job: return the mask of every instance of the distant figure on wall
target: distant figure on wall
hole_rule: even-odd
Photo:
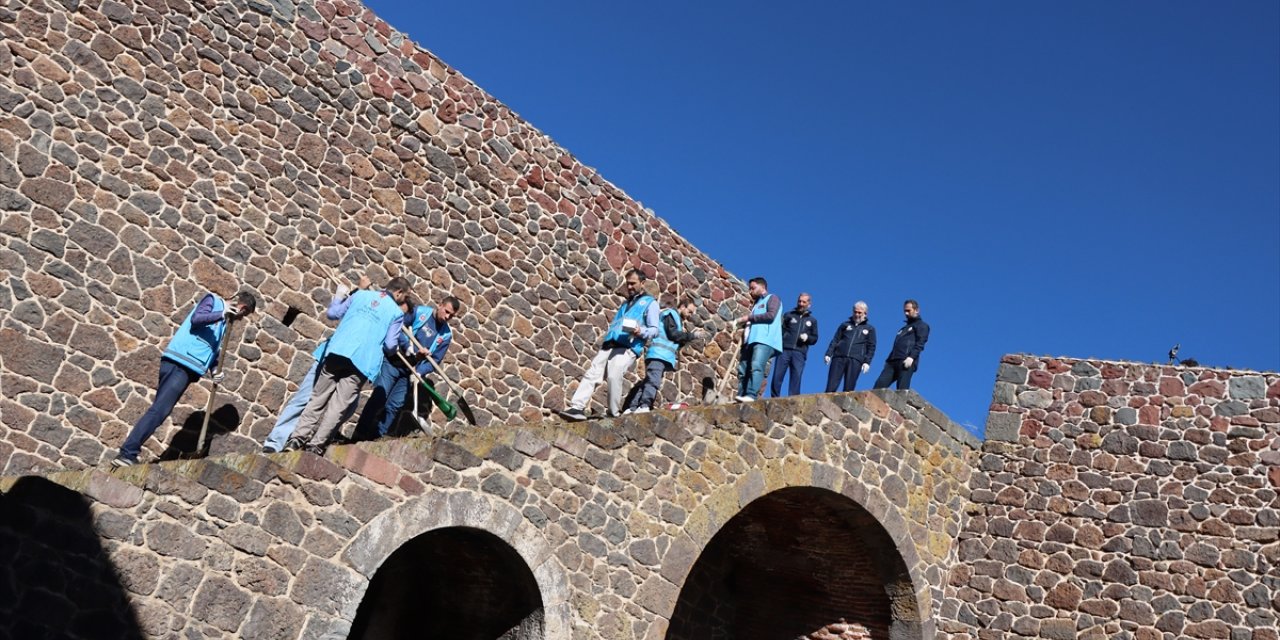
[[[918,301],[909,299],[904,302],[905,324],[896,335],[892,349],[885,362],[885,367],[874,385],[876,389],[887,388],[896,381],[898,390],[909,390],[912,377],[918,368],[919,357],[924,348],[929,336],[930,326],[920,318]]]
[[[782,352],[775,358],[770,390],[772,397],[780,397],[784,378],[789,372],[790,376],[787,395],[799,394],[809,346],[818,343],[818,321],[811,313],[811,296],[807,293],[800,293],[794,309],[784,314],[782,325]]]
[[[853,307],[851,317],[839,326],[826,351],[825,360],[829,367],[828,378],[825,390],[828,393],[837,391],[843,378],[843,391],[854,391],[859,375],[868,372],[877,347],[876,329],[868,323],[868,305],[863,301],[857,301]]]
[[[134,425],[112,463],[113,468],[136,465],[143,444],[169,416],[177,402],[192,383],[207,374],[218,380],[222,375],[218,358],[222,343],[233,321],[245,317],[256,310],[257,299],[253,293],[242,291],[229,303],[212,293],[207,293],[187,316],[164,350],[161,359],[156,396],[152,404]]]

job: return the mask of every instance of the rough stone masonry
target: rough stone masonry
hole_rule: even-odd
[[[1008,355],[999,365],[985,443],[979,443],[915,393],[881,392],[812,396],[570,425],[543,421],[540,406],[558,407],[597,339],[622,268],[648,264],[666,289],[699,296],[701,322],[732,316],[742,284],[568,152],[356,2],[11,1],[0,3],[0,451],[0,633],[9,637],[390,637],[409,627],[410,637],[563,638],[1215,638],[1275,640],[1280,596],[1280,378],[1278,374]],[[454,293],[468,306],[451,359],[483,423],[473,431],[335,448],[326,456],[252,454],[327,326],[316,317],[330,290],[328,267],[345,275],[409,273],[428,297]],[[247,282],[271,301],[238,346],[212,458],[146,464],[112,476],[98,468],[147,404],[162,343],[203,290],[228,294]],[[180,428],[205,405],[197,389],[153,441],[150,457],[175,458]],[[723,340],[698,357],[682,391],[726,361]],[[303,311],[290,327],[281,321],[288,305]]]

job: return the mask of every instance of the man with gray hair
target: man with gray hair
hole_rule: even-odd
[[[825,360],[829,367],[828,379],[825,391],[829,393],[837,390],[843,377],[843,391],[853,391],[859,375],[868,371],[876,349],[876,329],[868,323],[867,315],[868,305],[863,301],[859,301],[854,304],[851,317],[840,325],[832,339],[826,352]]]

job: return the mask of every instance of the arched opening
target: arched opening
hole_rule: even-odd
[[[715,535],[692,568],[683,587],[668,629],[667,640],[734,640],[814,638],[896,640],[921,639],[920,618],[907,567],[883,526],[857,503],[839,494],[816,488],[786,488],[752,501]]]
[[[543,604],[535,578],[519,554],[504,541],[485,531],[460,526],[431,530],[411,540],[398,549],[378,568],[360,605],[349,638],[374,640],[405,639],[497,640],[541,640],[544,636]]]

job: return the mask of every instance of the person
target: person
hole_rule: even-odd
[[[909,299],[904,302],[905,324],[896,335],[892,349],[885,362],[884,368],[873,387],[877,389],[888,388],[892,383],[896,383],[899,390],[909,389],[913,375],[918,370],[919,358],[929,337],[930,327],[920,318],[918,301]]]
[[[818,343],[818,321],[811,314],[811,296],[807,293],[801,293],[798,298],[795,309],[784,314],[782,324],[782,352],[775,358],[771,383],[771,397],[780,397],[784,378],[789,372],[790,377],[787,396],[799,394],[809,346]]]
[[[462,307],[459,298],[448,296],[435,308],[428,305],[416,305],[411,316],[406,318],[422,350],[413,347],[403,331],[397,337],[397,349],[404,358],[391,354],[385,359],[374,387],[353,433],[353,441],[374,440],[388,435],[405,402],[407,392],[413,381],[409,366],[413,365],[418,374],[424,377],[434,371],[434,365],[424,356],[428,354],[438,363],[442,362],[452,341],[453,334],[448,323]],[[428,401],[428,412],[431,405]]]
[[[320,342],[312,353],[313,362],[307,372],[300,380],[298,388],[283,407],[276,422],[263,445],[263,453],[277,453],[283,451],[286,443],[295,430],[300,416],[311,398],[314,382],[318,374],[320,365],[327,351],[329,339]],[[358,404],[358,398],[350,403],[339,419],[339,427],[353,415]],[[345,298],[349,291],[347,285],[340,285],[330,303]],[[363,278],[358,288],[367,288],[370,284],[367,278]],[[402,309],[406,314],[410,308],[402,303]]]
[[[654,298],[643,290],[647,277],[643,271],[633,268],[626,273],[624,279],[624,301],[609,324],[601,345],[571,399],[568,408],[557,413],[566,419],[575,421],[586,420],[585,409],[600,381],[607,379],[608,399],[608,416],[618,416],[621,409],[623,379],[642,351],[646,341],[657,336],[659,329],[659,307]]]
[[[207,375],[216,381],[222,378],[219,353],[228,328],[235,321],[256,311],[257,300],[254,294],[246,290],[237,294],[230,303],[212,293],[206,293],[184,320],[162,353],[156,395],[152,404],[133,426],[112,462],[113,467],[124,467],[136,464],[144,443],[169,416],[177,402],[189,386],[201,377]]]
[[[373,379],[380,373],[385,352],[397,348],[404,313],[400,306],[409,296],[409,282],[400,276],[390,280],[382,290],[377,292],[362,288],[351,295],[330,305],[327,311],[328,318],[340,322],[329,344],[313,387],[312,396],[299,419],[296,430],[286,443],[285,450],[305,449],[311,453],[322,454],[348,405],[358,398],[360,389],[367,380]]]
[[[840,325],[830,342],[824,358],[829,367],[827,382],[825,390],[828,393],[836,391],[843,377],[843,391],[853,391],[860,374],[868,371],[876,349],[876,329],[868,323],[868,305],[863,301],[859,301],[854,304],[851,317]]]
[[[768,292],[766,278],[756,277],[749,280],[748,290],[753,300],[753,307],[749,313],[738,319],[738,323],[745,327],[743,344],[740,352],[739,371],[740,383],[736,400],[743,402],[754,402],[763,383],[765,366],[775,355],[782,351],[782,322],[779,299]]]
[[[699,338],[697,331],[684,331],[684,318],[696,313],[697,305],[691,298],[685,298],[673,309],[665,309],[660,312],[660,329],[658,335],[652,338],[645,353],[646,376],[638,382],[629,394],[630,400],[623,414],[650,412],[662,385],[665,373],[674,370],[677,365],[678,352],[685,345]]]

